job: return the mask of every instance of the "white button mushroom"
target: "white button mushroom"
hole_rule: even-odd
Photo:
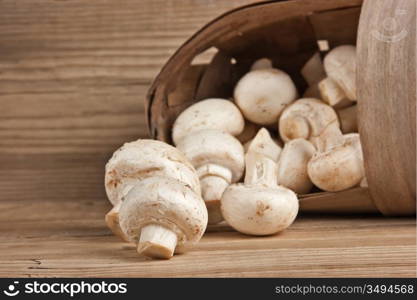
[[[286,188],[277,185],[276,167],[276,163],[267,156],[259,152],[259,148],[256,148],[253,152],[251,147],[245,157],[246,165],[246,172],[244,184],[240,183],[231,185],[227,188],[222,197],[221,202],[221,210],[224,217],[228,224],[238,231],[246,234],[257,235],[268,235],[276,233],[285,229],[294,221],[298,212],[298,200],[296,194],[292,191]],[[257,144],[256,140],[258,135],[253,143]]]
[[[293,139],[300,138],[311,141],[329,127],[339,128],[339,124],[337,115],[334,109],[328,105],[317,99],[311,98],[304,98],[298,100],[286,108],[282,114],[279,121],[279,129],[280,135],[283,141],[286,142]]]
[[[297,98],[297,90],[294,83],[288,74],[283,71],[276,69],[261,69],[251,71],[241,78],[237,84],[234,91],[234,98],[237,105],[241,110],[245,118],[256,124],[264,125],[268,125],[276,123],[283,109]]]
[[[324,60],[324,66],[327,76],[334,80],[340,87],[344,92],[347,98],[352,101],[356,101],[357,97],[356,96],[356,47],[351,45],[343,45],[335,48],[330,51],[326,56]]]
[[[220,209],[220,199],[226,187],[240,179],[244,170],[244,152],[243,147],[239,141],[234,137],[227,133],[212,129],[207,129],[194,132],[180,140],[177,148],[184,153],[187,158],[193,165],[196,169],[200,179],[203,199],[205,200],[209,214],[209,224],[219,223],[222,219]]]
[[[240,111],[233,102],[225,99],[212,98],[197,102],[186,109],[178,116],[173,125],[172,138],[175,145],[179,143],[182,138],[195,131],[198,131],[204,129],[217,129],[228,133],[234,136],[240,135],[244,128],[244,120]]]
[[[196,193],[186,184],[178,180],[166,177],[160,177],[156,176],[145,179],[139,182],[129,191],[121,205],[119,215],[121,229],[130,241],[137,243],[137,253],[154,258],[169,258],[173,256],[175,250],[182,252],[186,248],[200,240],[205,231],[207,224],[207,210],[201,197]]]
[[[319,82],[318,86],[320,94],[320,98],[327,104],[335,108],[343,108],[349,106],[353,103],[351,100],[347,99],[345,92],[341,88],[336,82],[336,81],[329,77],[326,78]]]
[[[316,150],[313,144],[303,139],[295,139],[286,143],[280,155],[278,162],[277,180],[278,184],[288,188],[299,194],[305,194],[309,192],[313,185],[307,173],[307,165]]]
[[[197,173],[193,167],[181,152],[172,146],[162,142],[153,140],[144,139],[126,143],[116,151],[106,165],[105,170],[105,187],[108,198],[114,206],[112,210],[106,215],[106,222],[110,229],[117,235],[125,239],[119,227],[118,214],[120,204],[124,197],[137,182],[149,177],[156,176],[164,176],[174,178],[179,180],[190,186],[197,194],[201,193],[200,185]]]
[[[359,184],[365,175],[363,157],[359,134],[355,133],[348,134],[343,136],[339,130],[339,134],[335,133],[326,136],[327,142],[323,143],[325,146],[314,154],[308,164],[308,174],[313,183],[322,190],[333,192],[340,191],[353,187]],[[338,135],[333,138],[332,135]]]
[[[265,69],[269,69],[273,68],[272,62],[270,59],[266,58],[261,58],[257,60],[252,64],[252,65],[250,69],[253,70]]]

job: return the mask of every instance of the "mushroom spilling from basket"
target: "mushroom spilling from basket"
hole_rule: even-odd
[[[140,140],[126,144],[115,153],[106,166],[105,183],[107,195],[114,207],[106,216],[106,221],[110,229],[124,240],[137,243],[137,253],[154,258],[171,258],[175,252],[183,251],[200,240],[206,229],[207,224],[225,222],[239,232],[250,235],[271,235],[286,229],[295,219],[299,211],[298,195],[322,191],[335,192],[366,184],[362,151],[356,121],[356,92],[355,79],[356,65],[355,46],[344,45],[332,49],[322,61],[318,53],[309,59],[300,72],[309,86],[302,98],[290,76],[284,71],[274,67],[271,60],[264,58],[255,61],[249,70],[235,85],[233,99],[211,98],[194,103],[179,114],[172,127],[172,139],[176,148],[163,142],[151,140]]]

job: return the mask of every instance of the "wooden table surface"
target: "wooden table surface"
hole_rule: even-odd
[[[49,0],[0,0],[0,276],[289,276],[416,276],[416,235],[415,218],[384,218],[376,216],[301,216],[289,230],[277,236],[264,238],[250,238],[222,226],[207,234],[193,252],[174,257],[171,261],[149,261],[137,256],[133,246],[119,242],[104,226],[104,214],[110,207],[103,188],[103,168],[111,153],[124,142],[147,136],[142,102],[149,84],[164,63],[180,44],[200,27],[219,14],[254,0],[182,0],[142,0],[138,1],[80,0],[57,1]]]

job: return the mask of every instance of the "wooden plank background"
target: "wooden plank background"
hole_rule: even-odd
[[[289,231],[276,237],[250,239],[235,232],[209,233],[195,251],[175,258],[171,262],[147,261],[138,258],[132,246],[117,242],[104,225],[103,216],[110,206],[106,199],[103,186],[104,165],[113,151],[124,142],[147,136],[143,103],[149,84],[169,56],[196,30],[221,13],[255,0],[113,0],[71,0],[65,1],[43,0],[0,0],[0,276],[284,276],[415,276],[415,219],[386,219],[379,217],[301,217]],[[240,268],[233,268],[230,261],[238,261]],[[227,251],[229,246],[236,247],[241,250]]]
[[[169,260],[151,260],[137,256],[134,244],[126,244],[111,234],[104,224],[103,216],[110,206],[104,201],[65,201],[19,202],[7,201],[1,205],[0,220],[6,219],[14,212],[20,212],[13,217],[14,221],[12,226],[0,221],[0,277],[10,276],[107,277],[280,277],[416,277],[415,220],[408,218],[392,218],[388,220],[377,216],[302,216],[286,231],[276,236],[266,237],[251,237],[243,235],[223,226],[205,234],[201,242],[191,251],[185,254],[176,256]]]
[[[23,199],[53,199],[58,200],[97,199],[101,200],[105,197],[103,187],[103,167],[113,151],[124,142],[147,136],[143,102],[150,83],[170,55],[195,31],[216,16],[231,9],[254,1],[246,0],[223,1],[219,0],[184,0],[178,1],[152,0],[122,1],[96,0],[87,1],[81,0],[60,1],[44,0],[0,0],[0,198],[19,201]]]

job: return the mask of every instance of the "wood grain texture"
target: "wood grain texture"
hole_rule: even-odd
[[[364,4],[359,26],[358,43],[357,81],[358,85],[358,123],[364,154],[366,174],[371,194],[378,209],[386,215],[414,215],[416,211],[416,0],[390,0],[372,1],[366,0]]]
[[[150,83],[164,63],[190,35],[214,17],[238,6],[253,2],[255,0],[212,1],[186,0],[178,1],[124,0],[120,1],[100,0],[85,1],[81,0],[60,1],[46,0],[0,0],[0,200],[7,199],[19,200],[26,199],[44,200],[49,199],[74,201],[78,198],[104,199],[103,182],[104,164],[114,150],[124,142],[147,136],[143,102]]]
[[[300,207],[300,212],[315,213],[349,214],[356,213],[362,214],[367,213],[379,214],[380,213],[374,204],[369,194],[369,188],[356,187],[344,191],[336,192],[330,192],[312,193],[303,195],[299,195]]]
[[[0,276],[32,277],[37,276],[120,276],[153,276],[221,276],[378,276],[415,276],[415,219],[389,219],[372,216],[340,217],[302,217],[286,232],[278,236],[265,238],[250,238],[239,234],[224,225],[212,228],[193,252],[178,256],[170,261],[150,261],[137,257],[134,246],[119,242],[104,225],[104,214],[111,208],[104,194],[103,181],[104,165],[113,151],[124,142],[147,135],[143,104],[149,84],[170,55],[195,31],[213,18],[230,9],[256,1],[252,0],[212,1],[188,0],[142,0],[138,1],[82,0],[55,1],[51,0],[0,0]]]
[[[220,232],[215,229],[207,233],[193,251],[175,257],[168,261],[148,260],[138,256],[134,245],[121,242],[106,228],[103,217],[105,212],[110,209],[110,205],[104,201],[93,201],[80,199],[76,202],[47,200],[40,202],[30,200],[17,202],[13,201],[3,201],[0,205],[0,276],[34,277],[38,276],[57,277],[69,276],[82,277],[220,277],[357,277],[416,277],[416,229],[415,218],[387,218],[375,216],[302,216],[286,231],[278,235],[269,237],[249,237],[238,233],[223,225]]]

